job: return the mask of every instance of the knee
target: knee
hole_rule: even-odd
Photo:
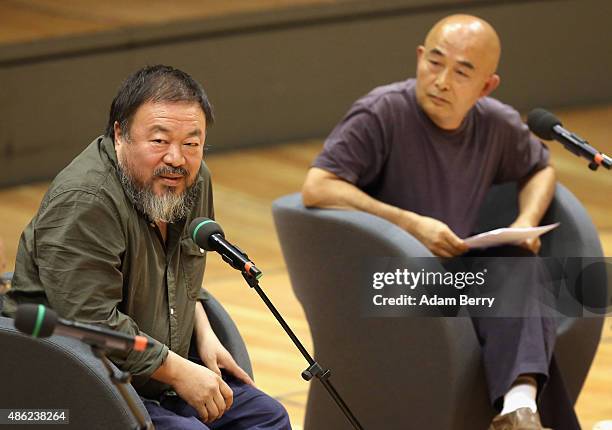
[[[276,428],[290,428],[290,423],[288,414],[285,408],[277,399],[269,398],[267,413],[271,420],[279,424],[284,424]]]
[[[267,429],[281,429],[279,430],[291,429],[289,417],[285,407],[277,400],[271,397],[265,395],[258,398],[256,410],[260,420],[259,420],[262,426],[256,428]]]

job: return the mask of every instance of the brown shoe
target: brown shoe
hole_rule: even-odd
[[[553,430],[551,429],[543,428],[539,416],[537,412],[534,413],[530,408],[524,407],[510,413],[496,416],[493,420],[488,430]]]

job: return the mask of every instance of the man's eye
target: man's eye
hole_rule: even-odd
[[[188,146],[196,147],[200,145],[199,144],[198,142],[186,142],[185,145]]]
[[[463,77],[468,77],[470,76],[466,73],[460,70],[458,70],[457,73],[458,74]]]

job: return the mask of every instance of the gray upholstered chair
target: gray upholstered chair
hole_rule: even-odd
[[[383,256],[395,256],[407,270],[419,270],[414,258],[431,256],[430,252],[412,236],[387,221],[363,212],[304,208],[299,193],[278,198],[273,205],[273,213],[279,238],[294,291],[305,311],[313,337],[315,356],[323,365],[332,369],[332,381],[366,429],[403,429],[407,428],[441,430],[466,429],[486,429],[494,413],[489,402],[477,339],[469,318],[365,318],[361,316],[359,288],[371,287],[371,273],[366,262]],[[599,257],[602,251],[595,228],[582,206],[565,187],[557,185],[555,198],[543,222],[561,221],[561,227],[543,237],[542,255]],[[600,339],[603,318],[581,318],[566,318],[561,322],[555,356],[571,399],[576,401]],[[339,430],[352,428],[318,383],[314,380],[310,386],[304,430]],[[516,213],[516,186],[500,186],[492,189],[482,212],[480,231],[509,224]],[[599,303],[606,303],[607,287],[605,283],[591,286],[590,290]],[[433,258],[430,264],[438,264]]]
[[[136,424],[127,406],[109,379],[107,371],[99,360],[93,356],[90,347],[75,339],[58,336],[52,336],[46,339],[33,339],[18,332],[14,328],[12,319],[0,317],[0,404],[2,408],[44,408],[69,409],[70,417],[70,424],[61,428],[97,430],[119,430],[135,428]],[[252,368],[245,345],[233,321],[218,301],[212,297],[204,304],[212,326],[219,338],[243,369],[252,376]],[[148,419],[148,415],[136,392],[131,385],[127,387],[130,395]]]

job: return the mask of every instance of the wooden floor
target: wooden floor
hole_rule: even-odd
[[[223,226],[228,238],[245,249],[265,272],[262,287],[307,347],[312,350],[309,332],[301,307],[293,295],[274,229],[270,209],[273,200],[282,195],[298,191],[311,161],[323,144],[319,139],[274,147],[221,154],[210,154],[207,159],[213,175],[217,219]],[[226,307],[236,321],[246,341],[254,366],[257,384],[265,391],[280,399],[289,411],[296,430],[302,427],[308,384],[299,378],[305,362],[254,292],[245,286],[239,274],[227,267],[216,255],[211,255],[205,278],[206,286]],[[584,161],[568,153],[559,144],[551,143],[552,159],[561,181],[572,190],[588,209],[599,231],[607,257],[612,255],[612,172],[605,170],[591,172]],[[591,429],[598,420],[612,419],[612,321],[608,318],[595,361],[577,405],[578,413],[584,429]],[[0,190],[0,237],[4,238],[9,260],[12,265],[20,232],[35,212],[47,185],[43,183]],[[609,138],[609,126],[612,122],[612,106],[558,113],[566,127],[579,133],[605,152],[612,153],[612,142]]]
[[[242,14],[255,12],[260,13],[298,7],[337,3],[351,0],[233,0],[229,1],[209,0],[179,0],[171,2],[164,0],[61,0],[1,0],[0,5],[0,45],[5,44],[30,42],[50,38],[73,36],[136,26],[162,24],[170,22]]]

